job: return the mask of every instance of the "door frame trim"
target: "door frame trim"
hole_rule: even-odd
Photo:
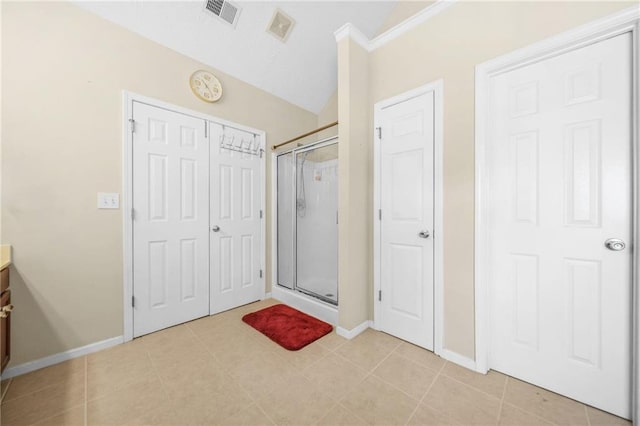
[[[374,104],[373,153],[373,222],[373,254],[374,266],[373,276],[374,280],[372,299],[374,308],[372,328],[377,329],[376,322],[380,317],[380,304],[376,296],[380,290],[381,282],[381,235],[378,211],[381,207],[380,192],[381,188],[380,143],[376,136],[375,128],[379,126],[379,116],[383,109],[388,107],[430,92],[434,92],[434,196],[433,200],[434,216],[434,227],[432,231],[434,242],[434,295],[433,320],[434,352],[446,358],[446,354],[443,350],[443,242],[444,238],[443,215],[443,115],[444,108],[443,101],[444,79],[439,79],[393,97],[378,102]]]
[[[263,150],[267,148],[266,132],[217,117],[192,110],[129,91],[122,90],[122,138],[123,142],[122,159],[122,194],[121,203],[123,226],[123,341],[127,342],[133,340],[133,329],[134,325],[132,301],[133,293],[133,222],[132,218],[133,196],[133,137],[129,120],[133,118],[133,101],[137,102],[204,120],[206,127],[210,121],[259,135],[262,140]],[[260,259],[263,271],[266,271],[266,185],[262,185],[261,208],[264,213],[261,226],[262,242]],[[261,176],[262,182],[266,182],[266,153],[263,152],[261,168]],[[263,273],[263,299],[266,292],[266,274]],[[211,305],[208,312],[211,316]]]
[[[487,122],[489,118],[488,104],[490,80],[494,76],[610,38],[626,33],[632,33],[632,95],[633,209],[633,240],[630,245],[635,248],[640,240],[640,143],[639,137],[640,83],[638,72],[640,65],[640,50],[639,33],[640,8],[634,6],[525,47],[483,63],[476,66],[475,115],[475,270],[475,341],[476,371],[486,373],[490,366],[489,354],[490,328],[488,303],[489,299],[488,268],[488,245],[491,240],[486,221],[489,208],[487,193],[487,170],[485,159],[485,151],[487,143]],[[640,419],[640,409],[638,389],[640,380],[640,293],[637,288],[640,281],[640,250],[636,249],[632,256],[633,268],[632,281],[633,291],[632,326],[633,330],[632,345],[633,349],[632,374],[632,420]]]

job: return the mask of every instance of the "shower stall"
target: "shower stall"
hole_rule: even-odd
[[[277,156],[277,285],[312,297],[332,305],[338,305],[338,151],[337,138],[333,138],[285,152]]]

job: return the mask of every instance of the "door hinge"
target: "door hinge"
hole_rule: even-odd
[[[135,308],[135,298],[136,297],[132,296],[132,301],[131,299],[132,307]]]
[[[378,295],[378,301],[381,301],[382,294],[381,290],[379,290]]]
[[[206,139],[207,136],[207,123],[205,120],[204,125],[204,135]]]
[[[136,124],[135,120],[131,118],[129,121],[130,129],[131,133],[135,133],[136,128],[135,124]]]
[[[339,224],[339,213],[340,212],[336,211],[336,224]]]
[[[380,208],[378,212],[378,214],[380,222],[382,218],[382,212]]]
[[[131,212],[131,220],[135,220],[135,211],[132,207]]]
[[[382,136],[382,129],[381,127],[377,127],[376,130],[378,134],[378,139],[381,140]]]
[[[261,220],[263,217],[263,210],[260,210],[259,215]]]
[[[262,278],[263,276],[263,271],[261,268],[259,271],[259,278]]]

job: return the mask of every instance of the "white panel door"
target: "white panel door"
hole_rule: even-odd
[[[433,305],[434,255],[433,232],[434,216],[433,211],[434,189],[433,171],[434,159],[434,92],[430,92],[383,109],[379,116],[379,123],[382,129],[380,144],[381,256],[381,274],[379,301],[380,307],[376,325],[381,330],[433,351]]]
[[[492,79],[490,97],[490,135],[487,148],[490,212],[488,217],[490,242],[490,367],[626,418],[630,417],[631,353],[632,192],[631,107],[631,35],[622,35],[502,74]],[[626,241],[626,249],[619,251],[608,249],[604,243],[612,237]]]
[[[220,141],[223,134],[226,142],[239,145],[243,142],[246,148],[250,140],[254,144],[261,143],[259,137],[247,132],[210,122],[211,164],[211,197],[210,204],[211,226],[210,240],[211,246],[211,313],[213,314],[262,299],[265,293],[264,278],[262,271],[262,221],[261,216],[262,184],[261,180],[263,163],[261,156],[220,148]]]
[[[136,102],[133,102],[133,114],[135,129],[133,136],[133,251],[134,337],[208,315],[209,311],[209,241],[208,237],[209,157],[209,146],[204,134],[206,122],[201,119]]]

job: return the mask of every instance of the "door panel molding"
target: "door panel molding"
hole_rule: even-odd
[[[236,123],[217,117],[202,113],[165,102],[130,91],[122,90],[122,138],[123,142],[122,161],[122,207],[123,229],[123,342],[133,340],[133,308],[132,304],[133,294],[133,222],[132,218],[133,198],[133,139],[132,126],[134,126],[133,117],[133,102],[147,105],[190,116],[195,118],[233,128],[258,135],[263,145],[267,146],[266,132],[258,129]],[[263,268],[266,264],[266,246],[262,244],[259,261]],[[263,185],[260,199],[262,211],[265,211],[266,199],[266,187]],[[262,156],[261,183],[266,181],[265,154]],[[261,239],[265,242],[266,234],[266,220],[262,220],[261,227]],[[189,135],[185,133],[183,145],[189,145]]]
[[[238,140],[252,137],[254,133],[246,132],[209,122],[209,135],[212,141],[210,160],[210,182],[209,211],[210,227],[216,231],[210,233],[210,314],[214,314],[264,298],[265,280],[263,271],[265,265],[259,259],[264,247],[262,240],[261,228],[265,220],[260,217],[260,195],[264,190],[260,178],[261,170],[264,166],[264,161],[253,154],[232,151],[216,145],[216,141],[224,137],[233,137]]]
[[[640,46],[639,33],[640,9],[635,6],[619,12],[481,64],[476,67],[475,120],[475,313],[475,370],[485,374],[489,368],[489,344],[490,336],[488,268],[490,237],[487,224],[489,205],[488,180],[486,150],[488,138],[489,102],[490,79],[501,74],[626,33],[632,33],[632,62],[633,66],[632,79],[632,112],[633,130],[632,134],[633,168],[633,240],[631,246],[635,247],[640,238],[640,158],[639,121],[640,80],[638,74],[640,67]],[[634,422],[640,420],[640,408],[638,388],[640,381],[640,292],[638,288],[640,281],[640,249],[633,252],[633,274],[632,283],[633,291],[632,326],[633,330],[632,393],[631,415]]]
[[[433,182],[434,186],[433,197],[434,220],[432,236],[434,243],[434,277],[433,336],[434,352],[447,359],[450,352],[443,349],[443,240],[444,236],[443,217],[443,97],[444,81],[440,79],[374,104],[374,126],[372,130],[374,150],[374,201],[373,205],[374,263],[374,288],[373,295],[374,317],[372,328],[377,329],[375,320],[380,318],[381,311],[378,295],[381,288],[381,253],[382,237],[380,228],[381,190],[381,152],[377,129],[380,126],[381,114],[384,109],[428,93],[432,92],[434,101],[434,158]],[[464,365],[469,365],[465,359]]]

